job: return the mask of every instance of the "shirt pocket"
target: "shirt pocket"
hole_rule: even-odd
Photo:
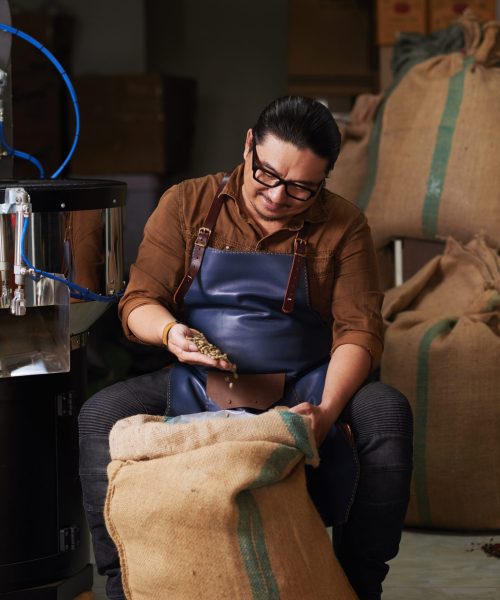
[[[335,265],[334,256],[330,253],[323,253],[319,252],[308,256],[307,262],[308,272],[308,278],[321,282],[329,279],[333,279],[335,270]]]

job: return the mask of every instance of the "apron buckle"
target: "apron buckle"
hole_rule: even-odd
[[[204,227],[200,227],[197,238],[196,239],[194,244],[197,246],[200,246],[204,248],[208,245],[208,241],[212,232],[210,228]]]
[[[306,250],[307,242],[306,240],[302,238],[296,237],[294,241],[294,254],[303,258],[307,257],[306,256]]]

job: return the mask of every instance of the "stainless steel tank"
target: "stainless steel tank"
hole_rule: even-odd
[[[93,293],[93,297],[116,296],[123,287],[123,208],[126,190],[125,184],[113,181],[88,180],[34,181],[4,181],[0,182],[0,277],[2,285],[0,316],[0,377],[63,372],[69,369],[70,338],[85,332],[108,307],[110,302],[93,300],[88,302],[70,297],[68,288],[59,281],[31,273],[19,254],[24,220],[27,220],[24,242],[24,252],[30,264],[43,271],[56,274]]]

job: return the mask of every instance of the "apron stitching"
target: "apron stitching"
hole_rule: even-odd
[[[227,250],[216,248],[210,246],[208,247],[211,251],[222,254],[243,255],[270,255],[277,256],[292,257],[294,253],[285,253],[262,251],[235,251]]]

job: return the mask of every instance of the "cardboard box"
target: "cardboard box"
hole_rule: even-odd
[[[195,81],[187,78],[168,77],[157,74],[132,74],[128,75],[91,75],[77,77],[74,82],[81,112],[81,133],[78,146],[72,162],[71,173],[84,174],[127,173],[170,173],[186,170],[189,166],[194,130],[195,92]]]
[[[321,97],[342,94],[353,95],[372,90],[376,84],[376,57],[374,50],[372,10],[368,3],[353,2],[348,0],[289,0],[288,5],[288,74],[289,92]]]
[[[467,8],[471,9],[480,22],[485,22],[496,19],[496,0],[472,0],[459,2],[451,0],[429,0],[429,19],[431,32],[444,29],[451,25]]]
[[[14,148],[32,155],[40,161],[45,170],[45,176],[49,177],[60,165],[67,151],[65,119],[65,103],[70,98],[62,78],[47,57],[32,45],[14,37],[12,45],[12,97],[13,143]],[[50,15],[34,13],[13,13],[13,26],[31,35],[54,54],[67,72],[70,70],[74,20],[66,15]],[[27,161],[15,158],[13,176],[19,179],[37,179],[39,173],[35,166]],[[70,134],[73,132],[70,124]]]
[[[426,0],[377,0],[377,45],[393,45],[400,32],[414,32],[423,34],[427,33],[427,4]]]

